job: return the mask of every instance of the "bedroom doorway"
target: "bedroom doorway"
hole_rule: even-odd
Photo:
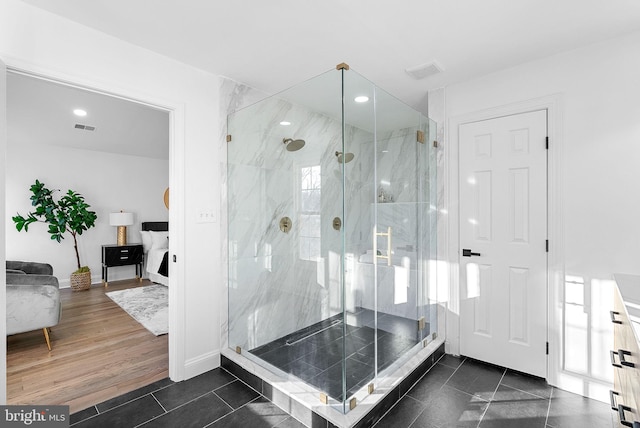
[[[177,215],[164,206],[164,191],[175,181],[172,154],[174,114],[170,109],[36,75],[21,70],[9,69],[7,75],[7,140],[6,205],[9,212],[29,210],[29,186],[36,178],[54,188],[71,189],[80,192],[98,215],[96,227],[84,233],[79,242],[81,259],[92,269],[92,290],[105,294],[100,284],[101,256],[100,246],[116,243],[116,229],[109,225],[109,213],[124,210],[133,212],[136,222],[128,228],[128,244],[141,243],[140,226],[143,221],[168,221]],[[52,331],[52,354],[41,353],[48,360],[59,358],[58,372],[71,354],[86,355],[95,374],[98,358],[80,345],[81,330],[89,325],[112,301],[91,298],[88,294],[63,289],[71,306],[63,312],[61,324]],[[34,227],[27,233],[18,234],[9,224],[6,228],[6,259],[43,261],[51,263],[62,287],[69,285],[72,244],[68,238],[62,245],[48,241],[45,229]],[[116,396],[141,386],[145,379],[105,385],[90,379],[88,373],[82,380],[86,385],[77,387],[79,394],[105,401],[97,390],[109,390]],[[104,364],[114,367],[119,341],[115,332],[126,333],[128,319],[122,323],[111,318],[103,320],[102,331],[109,332],[110,338],[104,338]],[[158,370],[145,369],[151,383],[164,373],[165,378],[170,372],[170,343],[166,335],[163,345],[154,344],[155,360],[162,368]],[[139,281],[130,281],[134,274],[133,265],[109,270],[109,290],[140,287]],[[25,352],[21,345],[32,340],[26,332],[17,347],[9,343],[7,354],[7,399],[11,402],[12,351]],[[80,305],[98,305],[92,316],[83,318],[90,310],[74,312]],[[76,326],[63,325],[65,312],[76,320]],[[87,347],[100,347],[99,338],[95,336]],[[72,111],[77,108],[85,110],[86,116],[75,116]],[[78,400],[71,411],[81,410],[84,402]],[[131,139],[122,137],[128,130],[132,135]],[[24,167],[24,159],[29,159],[29,167]],[[70,377],[71,370],[59,375]],[[173,337],[174,344],[182,339]],[[180,195],[176,189],[171,196]],[[139,332],[137,337],[143,338],[144,334]],[[122,364],[119,373],[126,369]],[[152,134],[145,140],[144,134]]]

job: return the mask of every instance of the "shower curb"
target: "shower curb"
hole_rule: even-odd
[[[236,376],[279,407],[310,428],[364,428],[371,427],[399,401],[411,388],[444,354],[444,342],[428,356],[397,385],[392,388],[359,420],[351,425],[345,426],[336,425],[318,413],[289,397],[285,399],[288,408],[284,408],[282,393],[276,389],[269,382],[246,370],[241,365],[221,354],[221,366]]]

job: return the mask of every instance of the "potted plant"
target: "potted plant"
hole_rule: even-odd
[[[54,193],[60,191],[48,189],[45,184],[36,179],[35,184],[31,185],[30,190],[33,194],[30,198],[31,204],[35,207],[35,211],[28,213],[26,218],[19,214],[12,218],[18,231],[27,231],[30,224],[37,222],[47,223],[50,238],[60,243],[67,232],[73,237],[75,252],[78,270],[71,274],[71,288],[75,291],[90,289],[91,283],[91,272],[87,266],[81,266],[78,248],[77,237],[90,228],[95,226],[97,216],[95,212],[89,210],[90,206],[85,201],[83,196],[75,191],[69,190],[58,199],[54,199]]]

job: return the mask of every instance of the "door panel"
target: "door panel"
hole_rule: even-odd
[[[547,305],[546,254],[547,217],[546,198],[546,110],[543,110],[460,125],[460,239],[461,249],[471,250],[461,257],[461,312],[460,316],[461,354],[542,377],[546,376]]]

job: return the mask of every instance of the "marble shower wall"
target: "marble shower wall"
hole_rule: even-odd
[[[251,349],[341,312],[341,233],[331,228],[331,219],[342,216],[342,200],[340,168],[334,153],[341,148],[341,124],[329,117],[274,97],[241,110],[230,117],[229,125],[232,141],[228,147],[228,209],[229,239],[229,345]],[[320,165],[321,216],[320,221],[321,250],[319,259],[305,260],[300,249],[302,226],[300,219],[301,189],[301,169]],[[294,152],[287,151],[282,141],[286,138],[304,139],[306,143],[302,149]],[[280,230],[279,223],[284,216],[292,219],[292,228],[286,233]],[[293,124],[285,127],[278,123],[285,118]]]

